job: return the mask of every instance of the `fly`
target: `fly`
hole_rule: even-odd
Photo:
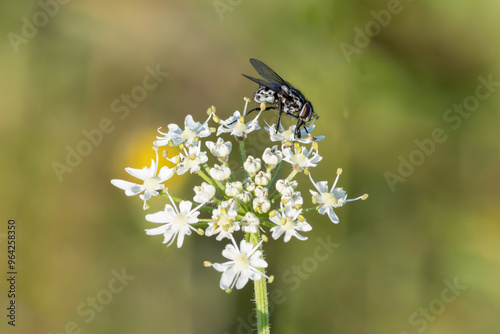
[[[299,90],[295,89],[291,84],[284,80],[274,71],[268,66],[257,59],[251,58],[250,62],[257,72],[267,81],[242,74],[245,77],[259,84],[259,87],[255,93],[254,101],[260,104],[262,103],[271,104],[264,110],[279,110],[278,121],[276,128],[276,132],[278,132],[282,113],[297,120],[297,124],[295,130],[295,137],[301,138],[301,127],[304,127],[307,133],[306,123],[319,117],[314,113],[312,105]],[[260,107],[248,111],[245,116],[254,111],[260,109]]]

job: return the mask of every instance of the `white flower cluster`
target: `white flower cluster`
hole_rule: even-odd
[[[168,132],[157,131],[161,134],[154,143],[155,152],[162,146],[179,146],[179,154],[173,157],[165,157],[176,166],[172,168],[162,167],[158,173],[158,152],[150,168],[137,169],[125,168],[128,173],[141,180],[143,184],[114,179],[111,183],[124,191],[127,196],[140,194],[144,209],[148,209],[147,201],[153,196],[161,195],[170,201],[162,211],[146,215],[146,220],[161,226],[145,230],[148,235],[163,235],[167,247],[176,240],[177,247],[182,247],[185,238],[194,231],[201,235],[214,238],[218,241],[228,239],[229,243],[221,253],[228,261],[223,264],[206,262],[206,266],[210,266],[223,273],[219,286],[224,290],[241,289],[248,281],[270,278],[263,273],[268,263],[263,259],[262,246],[267,228],[275,240],[282,238],[286,243],[294,237],[299,240],[307,240],[303,233],[313,230],[304,215],[315,210],[324,216],[325,212],[333,223],[338,223],[339,219],[333,210],[348,202],[367,198],[367,194],[353,199],[347,199],[346,191],[336,186],[342,170],[338,169],[334,184],[329,190],[327,181],[314,182],[309,169],[315,167],[322,159],[318,150],[318,141],[325,137],[311,137],[310,132],[315,128],[312,124],[302,129],[301,138],[294,138],[295,126],[276,132],[274,125],[266,127],[272,141],[281,143],[264,149],[261,157],[246,156],[245,140],[252,132],[260,129],[258,122],[260,112],[253,120],[246,122],[239,110],[226,120],[221,120],[215,113],[215,108],[211,106],[208,110],[209,118],[203,123],[195,122],[190,114],[185,118],[184,129],[175,124],[168,125]],[[179,199],[171,195],[163,183],[175,174],[182,175],[188,172],[202,178],[201,184],[194,187],[193,201]],[[303,209],[304,202],[301,192],[297,191],[298,183],[294,178],[300,172],[308,174],[315,190],[311,190],[313,207]],[[233,148],[233,143],[222,138],[223,134],[231,134],[240,150],[244,177],[237,181],[240,172],[229,168],[228,160]],[[280,173],[287,164],[291,167],[286,177],[280,177]],[[217,137],[216,141],[201,141],[213,134]],[[208,125],[211,119],[218,125],[217,129]],[[214,163],[209,163],[209,153],[213,157]],[[247,98],[243,115],[247,113]],[[235,239],[240,239],[239,247]]]

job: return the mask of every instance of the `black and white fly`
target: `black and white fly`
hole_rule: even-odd
[[[276,132],[278,132],[282,113],[297,120],[297,124],[295,128],[295,136],[300,139],[302,126],[307,132],[306,123],[319,117],[314,113],[312,105],[299,90],[295,89],[291,84],[284,80],[268,66],[257,59],[251,58],[250,62],[257,72],[267,81],[242,74],[245,77],[259,84],[260,85],[255,93],[254,102],[260,103],[272,104],[264,110],[279,110],[278,121],[276,128]],[[260,110],[260,107],[247,111],[246,115],[256,110]]]

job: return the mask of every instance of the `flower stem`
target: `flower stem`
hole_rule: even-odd
[[[267,187],[268,191],[269,189],[270,191],[275,184],[284,165],[284,161],[282,160],[277,167],[277,168],[273,177],[271,181]]]
[[[224,190],[222,189],[222,185],[219,181],[213,180],[200,170],[197,173],[199,176],[203,178],[206,182],[215,187],[218,192],[223,196],[226,197]],[[204,165],[205,170],[209,173],[209,170],[208,165]]]
[[[230,178],[231,182],[235,182],[235,178],[233,174],[232,169],[231,171]],[[228,162],[226,161],[222,163],[227,167],[230,168]]]
[[[294,169],[289,175],[287,178],[288,180],[292,180],[298,172],[298,171]]]
[[[239,145],[242,158],[242,162],[245,163],[246,159],[246,154],[244,142],[242,139],[240,142],[239,140]],[[245,178],[248,178],[248,174],[246,170],[244,169]]]
[[[211,212],[215,209],[212,207],[205,206],[201,206],[200,209],[205,210]],[[183,201],[183,200],[177,197],[171,195],[172,200],[179,203]],[[168,194],[162,192],[162,193],[159,194],[163,197],[168,198],[169,198]]]
[[[267,285],[266,278],[262,277],[261,279],[254,281],[254,289],[256,310],[257,328],[257,334],[270,334],[269,317],[269,307],[267,291]],[[251,234],[251,241],[253,245],[257,245],[260,241],[260,236],[256,233],[257,234]],[[260,271],[264,273],[265,272],[263,268],[260,269]],[[262,249],[262,245],[260,248]]]
[[[314,207],[310,208],[302,209],[302,212],[300,213],[306,213],[311,212],[318,211],[318,207]]]

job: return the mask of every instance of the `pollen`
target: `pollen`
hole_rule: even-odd
[[[212,106],[207,109],[207,113],[208,115],[213,114],[215,114],[216,110],[217,109],[213,106]]]

